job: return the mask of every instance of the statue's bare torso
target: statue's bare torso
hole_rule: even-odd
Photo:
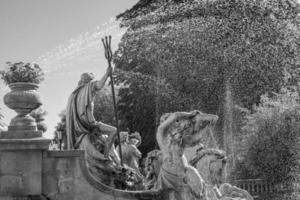
[[[201,141],[202,132],[204,131],[217,120],[217,116],[202,113],[198,111],[194,111],[189,113],[183,112],[172,113],[163,115],[161,119],[161,123],[158,129],[156,137],[163,156],[163,162],[158,180],[158,186],[165,190],[164,194],[167,199],[181,200],[186,199],[202,199],[204,192],[204,182],[197,170],[193,167],[189,165],[184,155],[185,148],[193,146],[197,144]]]

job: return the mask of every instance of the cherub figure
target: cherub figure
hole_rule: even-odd
[[[141,152],[138,150],[137,145],[138,147],[141,143],[141,137],[139,133],[137,132],[134,133],[130,135],[129,136],[128,132],[121,132],[121,146],[123,163],[128,167],[134,171],[140,179],[143,179],[143,176],[140,171],[139,166],[139,160],[142,156]],[[117,152],[119,152],[119,145],[117,148]]]

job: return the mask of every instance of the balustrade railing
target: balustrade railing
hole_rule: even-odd
[[[247,191],[256,199],[260,196],[264,194],[276,192],[276,188],[272,184],[267,182],[267,181],[260,179],[247,179],[243,180],[235,180],[235,186],[236,186]]]

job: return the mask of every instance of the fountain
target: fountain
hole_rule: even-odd
[[[103,156],[103,149],[105,145],[105,137],[101,138],[96,134],[85,139],[80,150],[56,151],[47,150],[50,141],[37,136],[26,137],[27,126],[23,123],[19,126],[18,130],[11,129],[12,133],[0,138],[0,198],[11,199],[49,199],[53,200],[82,199],[132,200],[137,199],[196,200],[204,199],[213,200],[219,200],[228,198],[237,199],[252,200],[250,195],[246,192],[230,185],[222,183],[221,178],[216,176],[212,177],[209,173],[213,170],[207,162],[210,154],[203,154],[202,149],[197,152],[197,157],[189,161],[184,154],[186,148],[198,145],[201,141],[204,132],[209,131],[217,121],[217,116],[196,111],[190,112],[180,112],[164,114],[158,127],[156,137],[160,149],[148,153],[144,171],[139,171],[136,160],[141,156],[135,151],[126,151],[118,156],[126,156],[130,162],[125,162],[124,167],[113,159],[109,160]],[[98,56],[99,40],[106,32],[96,32],[79,37],[63,47],[58,48],[37,59],[38,63],[49,73],[53,70],[57,70],[64,66],[71,66],[72,62],[82,63],[85,59],[90,60]],[[217,157],[214,167],[223,169],[225,156],[221,153]],[[127,143],[121,144],[121,149],[134,148],[135,143],[128,143],[128,137],[124,136]],[[106,31],[110,31],[117,26],[108,26]],[[18,138],[9,137],[18,131]],[[21,103],[17,102],[19,111]]]

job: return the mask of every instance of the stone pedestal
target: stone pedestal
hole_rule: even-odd
[[[12,119],[7,131],[0,133],[0,199],[12,200],[42,199],[42,152],[47,149],[51,141],[42,137],[42,132],[37,130],[37,126],[35,120],[28,114],[31,112],[41,106],[42,104],[39,94],[37,93],[38,85],[33,83],[25,82],[17,82],[9,84],[11,91],[4,96],[4,103],[10,108],[17,112],[17,116]]]
[[[51,140],[40,137],[34,138],[15,138],[9,137],[9,133],[8,132],[1,134],[0,141],[0,199],[4,198],[11,199],[26,199],[30,196],[38,196],[42,194],[42,152],[48,148],[50,141]]]

